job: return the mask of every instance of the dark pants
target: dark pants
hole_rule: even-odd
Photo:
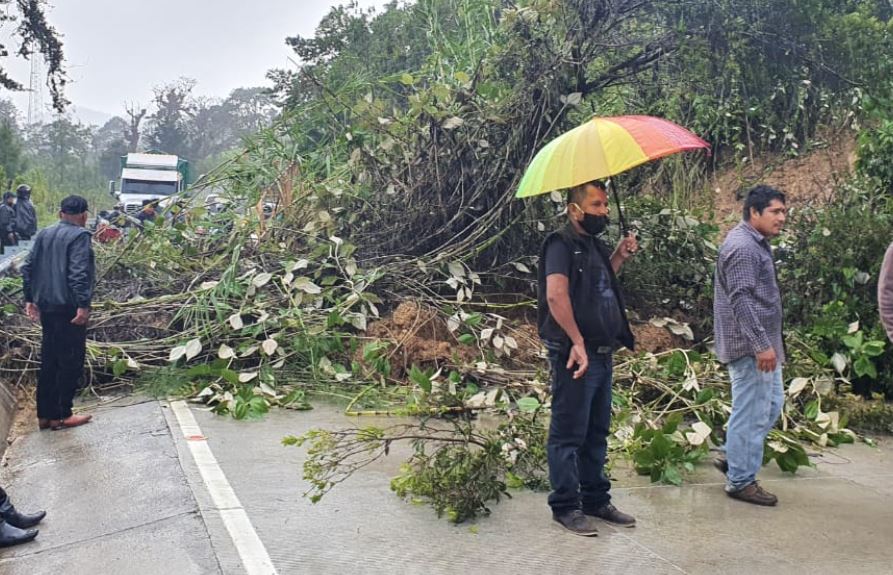
[[[72,413],[73,399],[79,387],[83,373],[86,349],[86,327],[70,324],[77,311],[73,309],[65,312],[41,312],[41,322],[43,329],[40,371],[37,392],[37,410],[39,418],[56,420],[68,418]]]
[[[547,501],[555,514],[581,508],[587,511],[594,511],[610,501],[610,482],[604,474],[604,468],[610,424],[612,397],[612,354],[598,354],[588,351],[589,368],[581,379],[574,380],[571,371],[566,368],[568,352],[550,350],[549,355],[552,370],[552,413],[547,447],[550,481],[553,490]]]

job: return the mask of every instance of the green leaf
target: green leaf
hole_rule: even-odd
[[[112,368],[113,373],[115,377],[118,377],[125,373],[127,369],[127,364],[126,360],[118,360],[113,363]]]
[[[819,405],[817,400],[811,400],[806,406],[804,410],[804,414],[807,419],[811,420],[815,420],[818,414],[819,410]]]
[[[854,362],[853,367],[857,376],[862,377],[866,376],[876,380],[877,376],[877,371],[872,361],[866,356],[862,355]]]
[[[411,74],[407,73],[403,73],[400,78],[400,82],[405,85],[410,86],[414,84],[414,78]]]
[[[411,381],[417,385],[426,393],[430,393],[432,389],[432,384],[430,375],[413,364],[411,367],[409,375]]]
[[[674,466],[670,466],[664,470],[662,477],[663,481],[674,485],[681,485],[682,481],[682,477],[678,469]]]
[[[541,405],[538,399],[534,397],[525,397],[518,400],[517,403],[518,408],[523,412],[530,413],[535,412]]]
[[[468,345],[474,344],[476,340],[473,334],[463,334],[458,337],[458,341],[463,344]]]

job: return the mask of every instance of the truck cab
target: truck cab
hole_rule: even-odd
[[[133,216],[139,213],[145,200],[156,201],[160,204],[167,204],[186,189],[188,177],[188,162],[177,155],[151,153],[130,153],[121,157],[121,169],[120,186],[117,190],[113,179],[109,184],[109,192],[117,198],[122,205],[126,214]]]

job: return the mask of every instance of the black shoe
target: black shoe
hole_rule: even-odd
[[[13,526],[4,521],[0,521],[0,547],[8,547],[32,541],[38,534],[38,530],[34,529],[23,530]]]
[[[31,514],[27,514],[18,512],[7,497],[5,502],[0,505],[0,518],[12,526],[19,529],[28,529],[38,524],[46,515],[46,511],[41,511]]]
[[[574,509],[560,514],[553,514],[553,519],[569,531],[577,535],[590,537],[597,536],[598,532],[596,522],[578,509]]]
[[[714,467],[725,475],[727,475],[729,467],[727,459],[721,456],[714,459],[713,462]]]
[[[636,523],[635,518],[618,510],[613,504],[609,503],[593,511],[585,511],[586,515],[600,518],[615,525],[623,527],[634,527]]]

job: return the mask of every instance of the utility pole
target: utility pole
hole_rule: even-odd
[[[39,56],[31,51],[29,58],[30,67],[29,90],[29,96],[27,118],[27,124],[30,126],[43,120],[43,70],[42,61]]]

